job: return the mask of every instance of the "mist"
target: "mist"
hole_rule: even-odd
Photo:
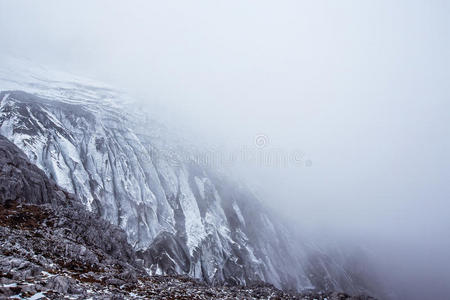
[[[370,250],[384,278],[402,299],[445,298],[450,292],[450,205],[450,83],[450,4],[446,1],[217,1],[130,1],[119,3],[107,1],[4,1],[0,2],[0,53],[28,59],[43,65],[100,80],[135,97],[138,106],[146,108],[150,115],[183,132],[196,144],[226,157],[231,153],[237,154],[236,159],[221,161],[233,173],[239,174],[273,210],[312,236],[324,236],[361,245]]]

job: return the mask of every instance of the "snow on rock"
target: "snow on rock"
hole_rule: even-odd
[[[0,132],[25,152],[28,158],[61,186],[77,195],[86,208],[112,223],[119,226],[126,232],[128,241],[134,247],[148,272],[152,274],[186,274],[210,283],[248,284],[253,282],[266,281],[278,287],[300,289],[313,286],[310,279],[311,268],[303,263],[307,251],[298,244],[292,245],[290,234],[272,217],[267,213],[256,197],[241,184],[234,183],[223,176],[194,162],[182,159],[189,156],[162,136],[163,129],[157,123],[149,121],[126,106],[130,99],[111,89],[79,78],[34,68],[29,72],[20,72],[26,65],[7,62],[0,72]],[[345,284],[351,285],[351,277],[347,275]]]

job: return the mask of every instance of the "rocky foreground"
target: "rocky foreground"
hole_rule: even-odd
[[[213,298],[224,299],[370,299],[366,297],[350,297],[342,293],[297,294],[283,292],[270,285],[256,284],[250,287],[224,286],[211,287],[186,277],[178,276],[148,276],[142,269],[128,261],[115,258],[110,249],[98,247],[96,239],[100,240],[105,237],[92,235],[86,225],[90,221],[83,218],[72,218],[70,210],[56,211],[45,205],[41,206],[10,202],[1,206],[0,221],[0,297],[41,299],[83,298],[108,299],[136,298],[155,299],[209,299]]]
[[[120,228],[105,221],[85,210],[82,204],[71,194],[60,188],[51,180],[46,177],[44,172],[29,162],[24,153],[5,138],[0,135],[0,299],[127,299],[131,298],[144,299],[329,299],[373,299],[366,296],[351,297],[343,293],[330,292],[301,294],[284,292],[264,283],[256,283],[250,286],[210,286],[187,277],[179,276],[149,276],[126,239],[126,235]]]

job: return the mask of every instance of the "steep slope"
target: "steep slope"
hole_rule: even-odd
[[[254,196],[240,186],[235,186],[191,161],[183,161],[175,153],[168,157],[164,150],[155,148],[150,137],[136,134],[127,124],[127,115],[95,107],[95,112],[92,107],[45,99],[23,92],[1,92],[0,97],[0,132],[9,138],[26,152],[28,157],[64,188],[78,196],[86,207],[127,231],[128,241],[137,249],[152,274],[186,274],[212,282],[225,282],[243,284],[259,280],[271,282],[278,286],[303,287],[310,285],[298,261],[295,270],[291,267],[296,258],[289,254],[289,242],[279,228],[275,227]]]
[[[248,284],[262,280],[283,288],[310,289],[321,286],[331,290],[349,290],[365,293],[367,286],[356,282],[344,262],[325,263],[330,257],[317,256],[315,264],[311,264],[311,250],[293,240],[291,235],[263,208],[256,197],[240,183],[236,183],[191,159],[192,153],[172,140],[167,140],[167,135],[161,126],[135,113],[124,103],[129,101],[113,90],[76,81],[54,81],[40,74],[30,77],[0,80],[0,89],[19,88],[27,91],[4,91],[0,93],[0,132],[22,149],[29,159],[66,190],[77,195],[87,209],[125,230],[128,241],[136,251],[150,274],[186,274],[210,283]],[[342,280],[327,279],[323,274],[337,274]],[[6,70],[3,77],[9,74]]]
[[[282,292],[267,284],[261,284],[244,287],[209,286],[189,278],[180,276],[150,277],[138,263],[133,250],[126,240],[126,235],[120,228],[100,219],[85,209],[75,196],[60,188],[39,169],[28,160],[23,152],[5,138],[0,135],[0,298],[39,299],[84,299],[88,298],[103,299],[211,299],[258,299],[262,298],[295,299],[370,299],[366,297],[351,297],[342,293],[299,294]]]
[[[88,281],[95,274],[101,272],[103,277],[96,276],[95,281],[111,284],[118,281],[136,284],[136,280],[127,279],[146,275],[144,271],[137,266],[135,253],[127,242],[125,233],[119,228],[103,220],[88,212],[75,196],[57,186],[55,182],[47,178],[44,172],[31,163],[22,151],[4,137],[0,136],[0,259],[1,282],[0,297],[11,296],[22,293],[23,298],[44,291],[54,291],[46,296],[52,298],[60,298],[61,294],[76,294],[80,296],[87,296],[86,289],[75,281],[75,276],[82,281]]]

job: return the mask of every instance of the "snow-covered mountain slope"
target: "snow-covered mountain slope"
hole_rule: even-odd
[[[337,259],[307,248],[294,240],[289,232],[265,210],[256,197],[242,184],[234,182],[223,175],[189,159],[189,153],[167,140],[160,125],[149,121],[131,108],[129,99],[110,88],[65,75],[34,69],[28,72],[17,71],[28,66],[21,63],[15,70],[14,63],[0,72],[0,132],[25,152],[29,159],[65,189],[77,195],[88,209],[125,230],[129,242],[137,251],[150,274],[185,274],[213,283],[245,284],[262,280],[283,288],[308,289],[315,287],[359,293],[373,293],[360,275],[357,279],[345,259]]]
[[[368,300],[374,299],[363,295],[354,297],[338,292],[297,293],[281,291],[266,283],[253,284],[248,286],[211,286],[183,275],[161,276],[149,276],[139,262],[123,230],[87,211],[75,196],[57,186],[55,182],[48,179],[42,170],[30,163],[25,154],[12,143],[0,135],[0,299],[7,299],[193,299],[295,299],[299,300],[324,299]]]

